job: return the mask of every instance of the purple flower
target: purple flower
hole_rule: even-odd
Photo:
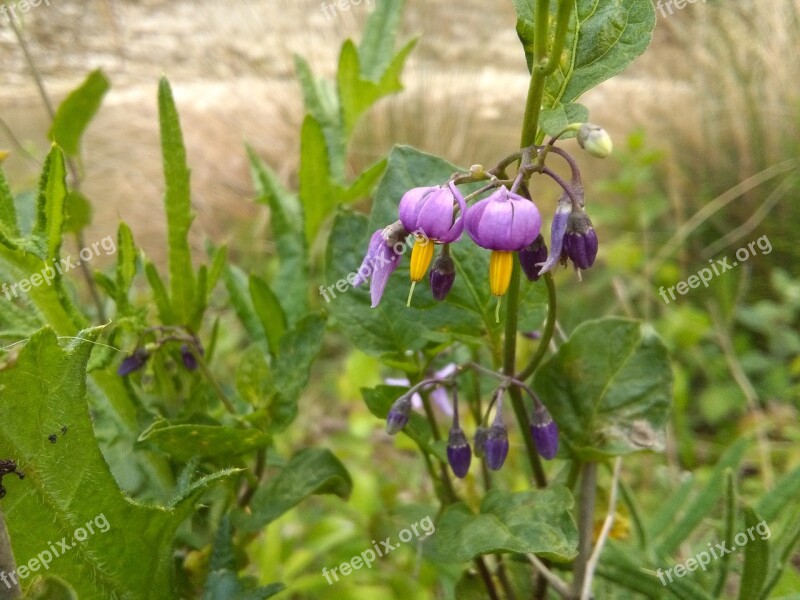
[[[414,188],[406,192],[399,203],[399,218],[405,229],[435,242],[446,243],[457,241],[460,237],[464,227],[464,221],[463,217],[467,211],[466,202],[452,182],[446,187],[436,186]],[[454,219],[454,208],[456,204],[460,209],[460,216]]]
[[[371,278],[370,286],[371,304],[373,309],[379,304],[389,278],[399,265],[399,254],[394,252],[393,247],[404,239],[408,234],[399,221],[381,230],[377,230],[371,237],[367,253],[360,266],[352,286],[357,287],[364,283],[367,279]]]
[[[465,229],[478,246],[491,250],[489,277],[491,291],[494,296],[504,296],[510,283],[513,266],[513,251],[521,250],[532,243],[539,235],[541,227],[541,218],[535,203],[502,187],[488,197],[480,201],[470,208],[465,218]],[[500,305],[498,300],[496,316],[498,322]]]
[[[547,248],[541,233],[531,244],[519,251],[519,258],[521,267],[527,278],[531,281],[536,281],[540,278],[539,269],[546,261],[548,257]]]
[[[459,478],[464,478],[468,472],[471,462],[471,448],[462,429],[455,424],[450,430],[448,439],[447,452],[448,461],[455,475]]]
[[[443,301],[449,293],[455,279],[455,263],[449,254],[442,253],[433,263],[429,276],[431,291],[434,298],[438,301]]]
[[[499,470],[503,465],[509,450],[509,445],[507,431],[499,416],[499,412],[488,432],[484,447],[486,464],[492,470]]]
[[[133,353],[125,358],[121,363],[117,371],[118,376],[126,376],[133,372],[141,369],[146,363],[150,355],[145,349],[140,347],[135,349]]]
[[[549,460],[555,457],[558,449],[558,427],[545,407],[541,402],[536,402],[531,420],[530,431],[538,452],[544,459]]]
[[[540,233],[541,225],[541,218],[538,210],[534,203],[502,186],[491,195],[472,206],[467,213],[464,226],[472,239],[480,246],[487,249],[501,251],[518,251],[532,243]]]
[[[551,227],[550,252],[549,257],[539,271],[539,277],[554,267],[561,257],[563,246],[564,238],[567,228],[567,224],[573,208],[571,199],[568,194],[563,193],[559,199],[557,207]]]

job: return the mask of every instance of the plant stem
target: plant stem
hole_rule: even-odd
[[[581,484],[579,502],[578,525],[579,535],[578,554],[573,567],[573,580],[572,595],[575,600],[580,598],[587,572],[587,564],[591,553],[594,524],[594,512],[597,476],[597,462],[591,461],[584,464],[582,470]]]
[[[492,578],[492,576],[483,558],[484,557],[477,557],[474,561],[483,580],[486,586],[489,597],[492,600],[500,600]]]
[[[523,382],[534,373],[547,351],[555,329],[557,301],[555,284],[551,273],[547,272],[544,277],[548,293],[548,310],[545,327],[536,353],[526,367],[513,377]]]

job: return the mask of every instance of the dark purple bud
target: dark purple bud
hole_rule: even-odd
[[[438,301],[443,301],[449,293],[455,279],[455,263],[449,254],[442,253],[433,263],[429,276],[432,295]]]
[[[485,453],[485,447],[488,436],[489,429],[481,425],[476,429],[473,440],[474,444],[474,455],[478,458],[484,457]]]
[[[194,371],[197,369],[198,365],[197,359],[192,351],[188,346],[189,345],[183,344],[180,351],[182,361],[186,369],[190,371]]]
[[[543,404],[537,402],[532,415],[530,428],[531,434],[538,452],[544,459],[549,460],[555,457],[558,449],[558,427]]]
[[[519,251],[519,256],[520,264],[527,278],[531,281],[537,281],[540,277],[539,271],[547,260],[547,248],[543,236],[540,234],[531,244]]]
[[[450,429],[447,451],[448,461],[455,475],[459,478],[464,478],[468,472],[471,461],[471,449],[469,444],[463,431],[460,427],[455,426]]]
[[[504,425],[496,420],[489,429],[485,445],[485,458],[487,466],[493,470],[499,470],[502,466],[507,456],[509,449],[509,445],[507,431]]]
[[[404,395],[397,399],[392,405],[387,416],[386,430],[390,435],[394,435],[404,428],[408,422],[412,406],[411,400],[410,396]]]
[[[536,330],[528,332],[523,332],[522,335],[526,338],[532,340],[538,340],[540,339],[542,334],[539,330]]]
[[[126,357],[119,366],[117,373],[120,376],[125,376],[144,367],[150,355],[144,348],[137,348],[134,353]]]
[[[588,269],[593,265],[598,251],[598,239],[596,233],[588,216],[584,211],[579,212],[573,212],[570,216],[566,235],[564,237],[564,251],[578,269]]]

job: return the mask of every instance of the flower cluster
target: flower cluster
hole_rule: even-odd
[[[490,251],[489,283],[492,294],[500,299],[508,290],[516,253],[523,271],[529,280],[536,281],[559,262],[571,261],[579,272],[593,266],[598,250],[598,239],[584,207],[584,193],[576,163],[568,154],[551,143],[545,146],[534,146],[511,156],[513,160],[520,160],[519,173],[510,188],[493,171],[503,174],[504,166],[486,173],[482,167],[472,169],[469,175],[458,174],[442,185],[419,187],[407,191],[399,202],[397,222],[373,233],[360,271],[369,272],[368,266],[380,263],[381,267],[372,269],[370,289],[373,308],[379,304],[389,278],[399,264],[399,260],[380,260],[391,255],[393,245],[413,233],[414,241],[410,262],[411,287],[408,298],[410,304],[415,285],[428,273],[432,296],[438,301],[445,300],[456,279],[455,263],[450,255],[449,244],[458,242],[465,230],[475,244]],[[548,175],[562,187],[563,192],[558,202],[551,228],[551,254],[540,233],[542,224],[540,212],[527,191],[526,180],[535,172]],[[611,151],[611,141],[604,130],[594,124],[575,124],[579,145],[595,156],[607,156]],[[567,183],[543,164],[549,152],[562,156],[572,168],[572,180]],[[487,187],[465,198],[458,189],[457,184],[488,180],[492,181]],[[469,198],[491,190],[489,195],[468,207]],[[437,259],[433,260],[436,245],[444,246]],[[362,285],[367,278],[359,275],[353,285]]]
[[[533,401],[533,409],[529,423],[529,433],[540,456],[547,460],[554,458],[558,449],[558,428],[545,407],[532,390],[520,382],[512,381],[501,386],[494,395],[480,425],[476,428],[471,446],[459,421],[458,403],[456,387],[452,386],[452,425],[449,431],[446,451],[448,462],[454,474],[459,478],[464,478],[469,470],[473,456],[484,459],[488,468],[492,470],[499,470],[504,463],[509,451],[508,432],[503,419],[503,398],[508,384],[518,385],[529,394]],[[398,433],[408,424],[413,410],[412,398],[419,388],[443,382],[435,378],[420,383],[410,389],[393,403],[387,415],[386,430],[391,435]],[[489,415],[494,408],[494,417],[489,425]]]

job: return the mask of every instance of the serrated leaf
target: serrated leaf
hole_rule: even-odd
[[[62,538],[75,545],[52,559],[48,572],[68,582],[82,600],[106,600],[113,597],[147,600],[174,599],[172,540],[177,527],[191,511],[198,492],[192,493],[173,509],[136,504],[120,491],[97,445],[86,399],[85,367],[92,346],[86,342],[73,343],[67,351],[60,346],[52,329],[43,329],[35,334],[24,346],[14,367],[0,371],[0,386],[3,390],[2,418],[0,422],[0,457],[13,459],[26,476],[24,480],[3,480],[9,492],[2,503],[17,564],[25,564]],[[89,342],[97,337],[97,329],[81,334]],[[90,522],[95,533],[87,533]]]
[[[361,60],[361,73],[364,78],[374,81],[379,81],[392,62],[393,56],[393,50],[400,25],[405,4],[404,0],[394,0],[383,2],[378,2],[368,19],[364,29],[364,33],[358,49],[358,54]]]
[[[570,560],[577,555],[577,529],[569,511],[574,503],[568,488],[556,485],[546,489],[517,492],[490,490],[483,499],[479,513],[475,515],[461,502],[448,507],[438,522],[435,534],[431,537],[430,559],[439,562],[465,562],[478,556],[499,552],[534,553],[544,558],[561,562]]]
[[[549,409],[564,439],[575,453],[587,459],[624,454],[644,449],[657,450],[663,448],[664,431],[671,398],[672,375],[666,347],[654,331],[638,322],[619,318],[609,318],[581,323],[555,354],[536,371],[534,387]]]
[[[69,94],[56,111],[49,134],[49,138],[60,146],[69,157],[78,156],[82,135],[97,112],[102,102],[103,97],[110,88],[110,83],[102,71],[98,69],[90,73],[80,87]]]
[[[166,190],[164,199],[167,221],[168,253],[170,293],[170,298],[176,322],[166,324],[187,324],[190,320],[193,310],[192,304],[195,298],[195,277],[192,265],[188,236],[193,217],[191,207],[190,176],[179,118],[170,85],[166,78],[161,78],[159,85],[158,102],[164,174]]]
[[[43,254],[40,258],[44,260],[58,258],[62,240],[64,220],[64,205],[67,193],[66,180],[66,171],[63,153],[57,146],[53,145],[45,161],[39,185],[36,220],[31,236],[42,246]]]
[[[247,531],[255,531],[276,519],[311,495],[333,494],[347,500],[352,490],[352,481],[346,469],[338,459],[327,449],[307,448],[295,454],[285,467],[256,491],[250,503],[251,513],[236,512],[233,524]]]
[[[197,457],[231,457],[265,447],[270,443],[272,437],[254,428],[247,429],[199,424],[172,424],[165,420],[159,420],[146,429],[139,437],[139,442],[156,447],[179,461],[187,461]]]

